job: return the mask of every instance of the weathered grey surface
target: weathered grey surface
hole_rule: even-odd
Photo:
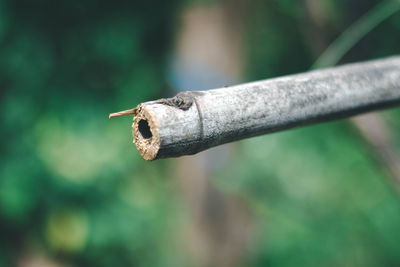
[[[134,141],[143,157],[147,160],[193,154],[217,145],[254,136],[312,123],[341,118],[376,109],[388,107],[400,103],[400,56],[391,58],[347,65],[295,75],[244,84],[213,90],[182,93],[173,98],[147,102],[139,105],[133,128]],[[150,126],[152,137],[144,139],[138,127],[140,120],[146,120]]]

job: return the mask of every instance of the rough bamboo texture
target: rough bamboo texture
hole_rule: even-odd
[[[195,91],[179,93],[176,97],[141,103],[134,111],[133,135],[134,142],[143,158],[148,160],[194,154],[209,148],[226,143],[254,136],[278,131],[298,126],[342,118],[373,110],[392,106],[400,103],[400,56],[320,70],[305,73],[205,91]]]

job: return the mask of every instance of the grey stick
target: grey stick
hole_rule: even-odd
[[[205,91],[196,91],[180,93],[172,98],[146,102],[139,105],[134,111],[136,115],[132,126],[134,142],[143,158],[148,160],[194,154],[212,147],[237,140],[303,125],[342,118],[373,110],[392,106],[400,103],[400,56],[361,63],[350,64],[338,67],[313,71],[305,73]]]

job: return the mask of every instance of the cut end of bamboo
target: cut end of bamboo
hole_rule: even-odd
[[[140,104],[136,109],[136,114],[134,118],[134,122],[132,125],[133,142],[134,142],[139,152],[144,159],[150,161],[156,159],[160,148],[160,137],[158,131],[157,126],[154,119],[154,116],[150,110],[146,108],[146,104]]]

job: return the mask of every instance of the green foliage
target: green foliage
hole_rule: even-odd
[[[216,183],[228,193],[241,194],[261,222],[256,231],[259,235],[250,260],[255,266],[315,266],[323,262],[328,265],[363,266],[389,265],[393,262],[398,262],[400,250],[396,244],[397,225],[400,221],[400,201],[396,191],[386,181],[385,174],[371,158],[363,143],[357,140],[356,134],[343,122],[335,122],[272,135],[268,138],[258,137],[243,142],[240,157],[233,160],[227,169],[221,173]]]
[[[225,193],[241,195],[258,219],[256,242],[248,259],[253,266],[388,266],[400,264],[400,250],[396,242],[398,234],[397,226],[400,222],[399,193],[394,187],[386,173],[360,139],[356,132],[347,122],[333,122],[247,140],[241,143],[240,157],[233,158],[229,165],[220,173],[216,183]],[[257,0],[248,23],[257,30],[248,31],[248,79],[258,79],[308,70],[318,54],[316,42],[323,42],[326,46],[355,20],[381,1],[371,1],[367,4],[354,1],[352,9],[340,2],[325,1],[340,12],[332,13],[321,7],[319,16],[325,19],[323,36],[311,23],[309,17],[302,15],[306,10],[297,11],[300,7],[293,8],[284,1],[272,4]],[[398,12],[365,36],[341,62],[365,60],[393,55],[400,52],[397,38],[399,13]],[[400,140],[399,109],[383,112],[398,140]],[[325,27],[333,22],[341,27]],[[397,140],[395,150],[400,151],[400,144]]]
[[[0,0],[0,266],[12,266],[30,255],[76,266],[179,266],[186,256],[175,249],[179,204],[173,182],[164,175],[171,172],[171,161],[144,162],[131,144],[130,119],[108,120],[108,113],[133,106],[137,103],[161,96],[166,85],[164,71],[174,31],[176,13],[182,4],[178,1],[54,1]],[[344,266],[398,265],[400,252],[397,243],[400,214],[399,195],[389,184],[385,173],[350,126],[344,122],[335,122],[247,140],[239,144],[240,156],[233,157],[231,162],[218,171],[215,186],[224,193],[241,196],[256,220],[253,246],[247,260],[248,266]],[[259,79],[308,70],[321,51],[312,36],[309,15],[303,1],[258,1],[249,1],[246,29],[247,80]],[[362,60],[399,53],[400,47],[396,33],[400,30],[400,16],[396,14],[381,24],[352,49],[342,62]],[[329,1],[322,3],[324,48],[353,22],[380,1]],[[400,109],[385,112],[400,148]],[[213,4],[215,0],[187,2]]]
[[[0,75],[1,99],[0,224],[0,265],[11,266],[27,253],[39,254],[43,251],[54,259],[84,266],[158,265],[159,261],[167,261],[160,251],[169,221],[167,217],[174,213],[174,201],[168,193],[164,179],[160,173],[165,167],[163,162],[145,165],[131,144],[130,123],[129,118],[113,121],[108,120],[108,113],[160,95],[164,82],[162,73],[167,49],[172,37],[171,25],[178,2],[170,3],[162,9],[153,9],[163,3],[159,1],[117,1],[52,2],[54,1],[2,1],[0,11]],[[161,256],[155,259],[149,249]]]

